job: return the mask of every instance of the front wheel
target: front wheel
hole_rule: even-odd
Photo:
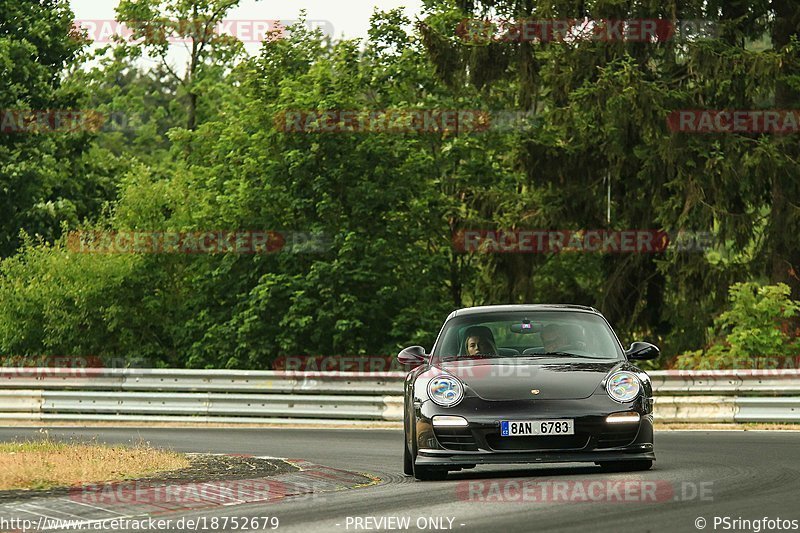
[[[414,466],[414,476],[417,480],[424,481],[441,481],[446,479],[448,471],[443,469],[437,469],[415,465]]]
[[[625,472],[649,470],[652,466],[653,462],[652,460],[632,460],[630,461],[625,461],[603,462],[598,463],[603,470],[610,472]]]
[[[407,442],[404,438],[404,444],[403,471],[405,475],[414,475],[413,463],[413,459],[410,453],[408,447]]]
[[[410,451],[406,441],[404,444],[404,472],[408,474],[413,475],[415,479],[422,481],[440,481],[446,478],[448,471],[445,469],[434,468],[416,465],[416,447],[414,443],[416,442],[416,435],[412,435],[412,447]]]

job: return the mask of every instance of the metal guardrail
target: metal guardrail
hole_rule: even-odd
[[[371,374],[356,372],[292,372],[213,370],[133,369],[0,368],[0,419],[47,421],[134,421],[147,422],[296,423],[300,421],[323,423],[346,420],[402,421],[402,371]],[[656,397],[655,409],[658,420],[672,422],[800,422],[800,370],[720,370],[716,371],[650,371]]]
[[[656,371],[648,372],[652,380],[654,391],[661,395],[691,395],[704,394],[727,395],[781,396],[800,395],[800,370],[793,369],[777,370],[739,370],[667,371]]]
[[[326,394],[361,394],[374,395],[379,388],[396,395],[399,391],[398,384],[405,374],[401,372],[368,374],[357,372],[302,372],[219,370],[147,369],[59,368],[14,368],[0,367],[0,389],[10,388],[65,389],[120,391],[230,392],[253,393]]]

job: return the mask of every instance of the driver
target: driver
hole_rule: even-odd
[[[573,344],[568,338],[567,332],[564,326],[557,324],[550,324],[544,328],[541,334],[545,352],[557,352],[569,347]]]
[[[485,355],[497,355],[497,351],[496,346],[492,332],[487,326],[471,326],[465,331],[464,348],[461,352],[470,356]]]

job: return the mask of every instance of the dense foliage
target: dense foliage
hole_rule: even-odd
[[[675,364],[676,368],[691,369],[764,368],[797,368],[800,360],[800,333],[793,320],[800,312],[800,302],[789,299],[789,287],[784,284],[760,286],[754,283],[736,283],[730,289],[730,307],[714,320],[714,326],[709,333],[712,341],[706,349],[688,352],[677,357]]]
[[[97,131],[0,134],[0,255],[0,354],[88,355],[180,367],[264,368],[283,355],[386,354],[416,342],[430,347],[445,314],[462,305],[560,301],[595,306],[607,315],[625,341],[647,339],[664,347],[664,363],[685,351],[679,366],[703,366],[703,348],[738,362],[761,353],[795,355],[800,279],[800,147],[796,135],[671,132],[665,118],[676,109],[800,109],[800,5],[790,0],[596,2],[519,0],[428,0],[417,25],[397,11],[374,14],[368,40],[334,41],[299,24],[288,36],[269,38],[255,57],[246,56],[240,42],[208,31],[239,2],[235,0],[122,0],[118,18],[138,21],[138,43],[119,43],[89,55],[86,39],[74,31],[66,0],[9,0],[0,9],[0,97],[3,109],[91,109],[119,119]],[[452,234],[468,228],[569,230],[588,229],[711,232],[712,249],[655,253],[472,254],[454,249]],[[145,231],[272,230],[323,237],[324,246],[266,254],[82,254],[69,250],[67,232],[76,231]],[[543,18],[712,20],[717,33],[648,43],[595,40],[524,42],[466,40],[458,31],[465,20]],[[484,110],[490,117],[526,117],[485,131],[325,133],[284,131],[280,118],[298,111],[363,110],[407,112],[427,110]],[[169,33],[186,42],[189,55],[185,69],[171,64]],[[154,58],[142,68],[141,54]]]

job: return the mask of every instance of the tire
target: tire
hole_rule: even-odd
[[[653,460],[633,460],[629,461],[601,462],[599,464],[603,470],[610,472],[623,472],[642,471],[649,470],[653,464]]]
[[[424,481],[441,481],[446,479],[448,471],[443,469],[435,469],[414,465],[414,476],[417,480]]]
[[[412,439],[412,450],[409,450],[407,445],[404,446],[406,451],[407,456],[404,454],[404,473],[407,465],[411,471],[409,473],[413,474],[414,478],[420,481],[440,481],[446,478],[448,471],[445,469],[438,469],[416,465],[416,447],[414,443],[416,442],[416,436],[414,435]],[[407,464],[405,460],[406,456],[409,459]]]
[[[405,439],[405,433],[404,435],[404,442],[403,449],[404,447],[403,468],[403,473],[410,476],[414,475],[413,460],[412,456],[408,449],[407,441]]]

